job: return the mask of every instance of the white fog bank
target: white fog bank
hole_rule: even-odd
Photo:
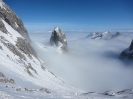
[[[133,71],[133,62],[129,61],[124,61],[119,58],[120,53],[129,46],[131,41],[133,38],[133,33],[124,34],[116,38],[109,40],[96,39],[96,40],[88,38],[84,38],[89,34],[87,33],[65,33],[66,35],[67,40],[68,44],[68,53],[62,54],[57,47],[52,47],[48,45],[51,34],[52,33],[43,33],[39,34],[35,33],[37,34],[30,34],[30,37],[34,43],[33,46],[42,60],[44,60],[46,64],[46,67],[58,77],[60,78],[66,83],[72,86],[82,90],[89,91],[103,92],[108,90],[112,90],[116,91],[125,89],[129,88],[133,88],[133,77],[132,79]]]

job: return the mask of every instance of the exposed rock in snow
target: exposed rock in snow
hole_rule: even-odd
[[[2,1],[0,1],[0,2],[2,5],[2,7],[0,9],[0,42],[2,43],[1,48],[3,48],[3,46],[6,46],[13,55],[18,57],[19,58],[11,59],[14,57],[9,55],[11,54],[8,54],[8,56],[12,61],[16,61],[18,63],[22,64],[22,66],[26,68],[27,73],[31,75],[32,74],[29,69],[33,70],[31,71],[35,71],[35,70],[31,65],[32,63],[30,62],[35,62],[35,60],[39,62],[40,63],[40,67],[42,67],[40,60],[39,61],[35,51],[34,50],[31,45],[30,42],[31,41],[28,35],[27,31],[24,26],[20,18],[18,18],[14,12]],[[29,61],[30,59],[31,61]],[[29,65],[30,63],[30,67]]]
[[[122,58],[133,59],[133,39],[129,47],[122,52],[120,56]]]
[[[117,93],[118,95],[125,94],[133,94],[133,89],[124,89],[126,90],[118,91]]]
[[[128,99],[132,99],[133,97],[133,89],[127,89],[120,91],[116,92],[109,90],[111,91],[107,91],[103,93],[87,92],[87,93],[80,94],[83,96],[89,96],[96,97],[96,96],[102,99],[105,97],[110,99],[110,96],[112,98],[119,99],[124,98]]]
[[[34,57],[38,57],[37,56],[35,52],[29,42],[25,39],[18,37],[17,40],[16,46],[24,53],[28,55],[30,58],[31,56],[32,54]]]
[[[6,91],[8,95],[9,94],[15,97],[15,99],[23,99],[28,97],[28,99],[32,99],[36,98],[41,99],[45,97],[49,98],[53,97],[53,98],[57,96],[63,98],[61,97],[68,96],[74,96],[75,93],[81,93],[81,91],[71,87],[62,82],[63,81],[59,79],[51,72],[45,68],[45,64],[43,65],[44,62],[39,58],[34,50],[31,45],[31,41],[25,28],[22,22],[8,6],[1,0],[0,1],[0,62],[0,69],[3,73],[0,73],[0,88],[2,92],[0,92],[0,98],[4,96],[1,95],[6,95],[2,93]],[[65,34],[63,34],[59,28],[55,28],[54,35],[55,38],[52,39],[52,36],[51,39],[57,47],[60,41],[62,49],[62,50],[66,50],[67,43],[66,39]],[[33,93],[30,95],[23,92],[24,90],[28,90],[27,91],[26,93],[30,92],[34,92],[34,95]],[[35,92],[30,89],[39,89]],[[40,88],[44,88],[45,89],[40,89],[44,91],[39,90]],[[16,91],[19,91],[19,96],[18,94]],[[3,84],[7,84],[6,86]],[[3,76],[6,75],[7,77]],[[51,95],[48,94],[52,93],[51,94]],[[26,88],[28,89],[24,89],[25,88]]]
[[[15,82],[13,79],[3,78],[1,80],[0,78],[0,82],[6,83],[9,82],[9,83],[14,84]]]
[[[19,19],[17,15],[16,17],[16,14],[12,11],[8,5],[7,5],[1,0],[0,3],[1,4],[0,11],[0,21],[3,20],[5,20],[5,22],[9,24],[12,28],[22,35],[22,36],[28,40],[30,40],[28,35],[27,31],[24,26],[23,23],[20,18]],[[3,27],[3,31],[6,31],[3,33],[7,32]],[[0,27],[1,25],[1,21],[0,23]]]
[[[2,32],[7,34],[8,32],[6,28],[5,27],[4,23],[1,21],[0,22],[0,29]]]
[[[1,71],[0,73],[0,77],[5,77],[5,76]]]
[[[52,93],[46,88],[41,88],[40,91],[44,91],[49,94]]]
[[[114,96],[124,98],[130,98],[128,99],[133,98],[133,89],[124,89],[126,90],[118,91],[119,92],[107,91],[102,94],[109,96]]]
[[[19,51],[18,50],[14,45],[7,40],[2,36],[0,36],[0,42],[4,44],[11,52],[18,56],[22,59],[26,60],[25,56]]]
[[[0,73],[0,82],[5,83],[9,83],[14,84],[15,83],[14,79],[10,79],[5,76],[1,71]]]
[[[3,33],[10,34],[11,37],[13,32],[14,34],[14,31],[20,34],[22,36],[18,36],[20,37],[15,39],[17,39],[17,43],[16,43],[19,49],[25,53],[26,54],[30,55],[30,54],[37,58],[37,56],[33,49],[29,43],[30,39],[28,35],[28,33],[23,24],[23,23],[19,17],[17,16],[16,15],[10,8],[8,5],[7,5],[1,0],[0,2],[2,6],[0,9],[0,29]],[[12,32],[11,34],[11,29],[8,29],[6,28],[10,26],[14,29]]]
[[[101,96],[94,96],[91,94],[97,94],[93,92],[88,94],[92,96],[84,96],[80,94],[84,92],[79,90],[78,90],[69,86],[64,83],[54,75],[48,70],[45,67],[42,63],[44,63],[38,57],[36,53],[30,44],[30,39],[28,35],[27,31],[23,25],[22,21],[15,14],[2,0],[0,0],[0,62],[0,70],[3,72],[0,72],[0,98],[5,99],[13,99],[11,98],[18,99],[36,99],[51,98],[55,98],[60,99],[64,98],[81,99],[85,98],[93,99],[91,98],[97,99]],[[50,40],[51,45],[55,45],[60,47],[63,51],[67,51],[67,41],[64,33],[61,32],[60,28],[56,27],[52,33]],[[124,91],[126,92],[120,91],[122,92],[118,92],[118,94],[122,93],[125,94],[124,97],[128,96],[128,92],[129,93],[133,91]],[[101,93],[103,99],[109,99],[109,95],[108,97],[104,97],[106,96],[102,94]],[[103,34],[107,34],[109,33],[105,33]]]
[[[87,37],[86,35],[86,38],[98,39],[102,39],[109,40],[110,39],[118,36],[122,34],[119,32],[115,33],[117,34],[112,34],[108,31],[105,32],[101,33],[100,32],[96,32],[95,34],[95,32],[91,34],[90,33]]]
[[[114,96],[116,95],[116,93],[112,91],[107,91],[103,93],[103,95]]]
[[[58,27],[55,27],[55,28],[52,33],[50,40],[50,44],[53,46],[54,45],[58,46],[62,49],[60,50],[67,51],[67,42],[65,34],[60,31],[62,30]]]

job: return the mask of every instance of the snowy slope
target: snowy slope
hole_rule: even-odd
[[[126,94],[124,95],[117,95],[112,97],[112,96],[106,94],[92,93],[86,93],[83,91],[74,88],[65,84],[62,80],[57,77],[45,67],[47,67],[45,62],[39,58],[34,50],[31,45],[30,39],[28,35],[27,31],[23,25],[22,21],[16,15],[2,0],[0,0],[0,11],[1,9],[0,16],[0,67],[0,99],[35,99],[58,98],[62,99],[62,98],[83,99],[92,99],[92,98],[96,99],[100,98],[104,99],[111,98],[117,99],[118,98],[128,98],[132,97],[132,88],[131,90],[127,90],[124,92],[120,92]],[[39,43],[37,43],[37,48],[38,48],[47,52],[50,52],[51,48],[49,46],[47,50],[44,45]],[[57,54],[59,53],[57,48]],[[50,61],[53,62],[53,60]]]
[[[4,74],[6,76],[4,77],[0,77],[0,89],[1,95],[0,97],[3,97],[4,93],[7,97],[8,95],[8,94],[12,96],[16,99],[24,98],[29,97],[29,98],[38,97],[63,97],[68,95],[73,95],[79,91],[75,89],[66,85],[65,84],[62,80],[58,79],[55,75],[45,68],[44,62],[38,58],[36,54],[30,44],[30,40],[26,31],[21,21],[20,20],[10,8],[1,0],[0,3],[1,9],[0,18],[0,61],[1,59],[0,68],[0,72]],[[15,82],[14,84],[10,83],[11,78]],[[34,96],[31,94],[35,93]],[[29,93],[29,92],[33,92],[34,93]],[[25,97],[20,97],[23,96]]]
[[[67,95],[72,91],[73,93],[77,91],[72,88],[67,86],[60,80],[46,69],[44,68],[43,70],[42,65],[42,63],[32,55],[30,57],[26,54],[25,54],[15,46],[16,45],[17,37],[23,38],[23,37],[3,20],[2,21],[9,32],[10,33],[6,34],[1,31],[0,32],[1,37],[2,37],[5,39],[1,39],[0,46],[1,46],[0,55],[0,60],[2,61],[0,64],[0,70],[4,75],[5,73],[6,77],[11,78],[15,80],[15,84],[11,85],[7,83],[7,85],[10,85],[9,90],[9,94],[12,88],[13,91],[12,87],[15,86],[15,89],[20,86],[23,91],[25,89],[23,88],[34,89],[47,88],[50,92],[51,93],[64,95],[63,94]],[[16,49],[27,59],[20,59],[22,58],[16,55],[6,46],[5,47],[5,43],[10,43],[16,47]],[[5,85],[5,83],[0,86],[2,90],[0,91],[4,91],[6,89],[4,85]],[[30,63],[32,67],[32,68],[27,69],[27,68]],[[47,95],[45,96],[50,95],[45,92],[44,95],[46,94]],[[72,90],[70,89],[73,89],[73,92]]]

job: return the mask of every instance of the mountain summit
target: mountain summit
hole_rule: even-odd
[[[67,51],[67,42],[66,37],[64,33],[62,33],[61,29],[59,27],[55,27],[52,33],[50,40],[50,44],[53,46],[53,45],[60,46],[61,50],[66,51]]]
[[[108,31],[104,32],[97,32],[91,33],[87,36],[86,37],[86,38],[99,39],[109,40],[113,38],[117,37],[122,34],[119,32],[114,33],[116,34],[112,34]]]
[[[46,63],[39,58],[34,50],[31,45],[31,41],[28,35],[28,33],[21,20],[11,9],[8,5],[7,5],[1,0],[0,1],[0,62],[0,98],[5,99],[13,99],[12,96],[16,99],[24,99],[28,97],[30,99],[38,98],[41,99],[45,97],[46,98],[56,97],[58,94],[60,97],[65,94],[72,95],[71,93],[73,92],[77,92],[75,89],[64,84],[62,80],[58,79],[55,75],[44,67]],[[63,47],[67,45],[64,34],[63,34],[59,28],[55,28],[54,33],[56,33],[54,36],[54,42],[57,46],[57,41],[60,41],[63,45]],[[19,91],[19,95],[17,95],[17,91]],[[31,92],[33,93],[28,93]],[[53,93],[55,94],[50,94]],[[20,97],[23,96],[25,97]]]

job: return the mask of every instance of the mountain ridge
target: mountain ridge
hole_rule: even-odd
[[[7,99],[25,99],[30,98],[28,99],[40,98],[38,99],[47,98],[58,98],[62,99],[63,98],[84,99],[88,98],[93,99],[91,98],[96,98],[96,99],[100,97],[104,99],[111,98],[109,95],[113,93],[105,92],[106,96],[102,94],[92,93],[90,95],[89,91],[86,96],[82,94],[85,92],[80,90],[79,90],[67,85],[61,80],[52,73],[46,68],[45,67],[45,62],[40,59],[37,54],[34,50],[31,45],[31,41],[28,35],[28,33],[21,20],[10,8],[9,6],[5,4],[2,0],[0,0],[0,61],[1,59],[0,66],[0,98]],[[123,96],[117,96],[121,98],[122,97],[123,99]],[[131,92],[132,94],[132,90],[128,90]],[[130,96],[131,95],[127,94],[125,96],[129,95]]]

